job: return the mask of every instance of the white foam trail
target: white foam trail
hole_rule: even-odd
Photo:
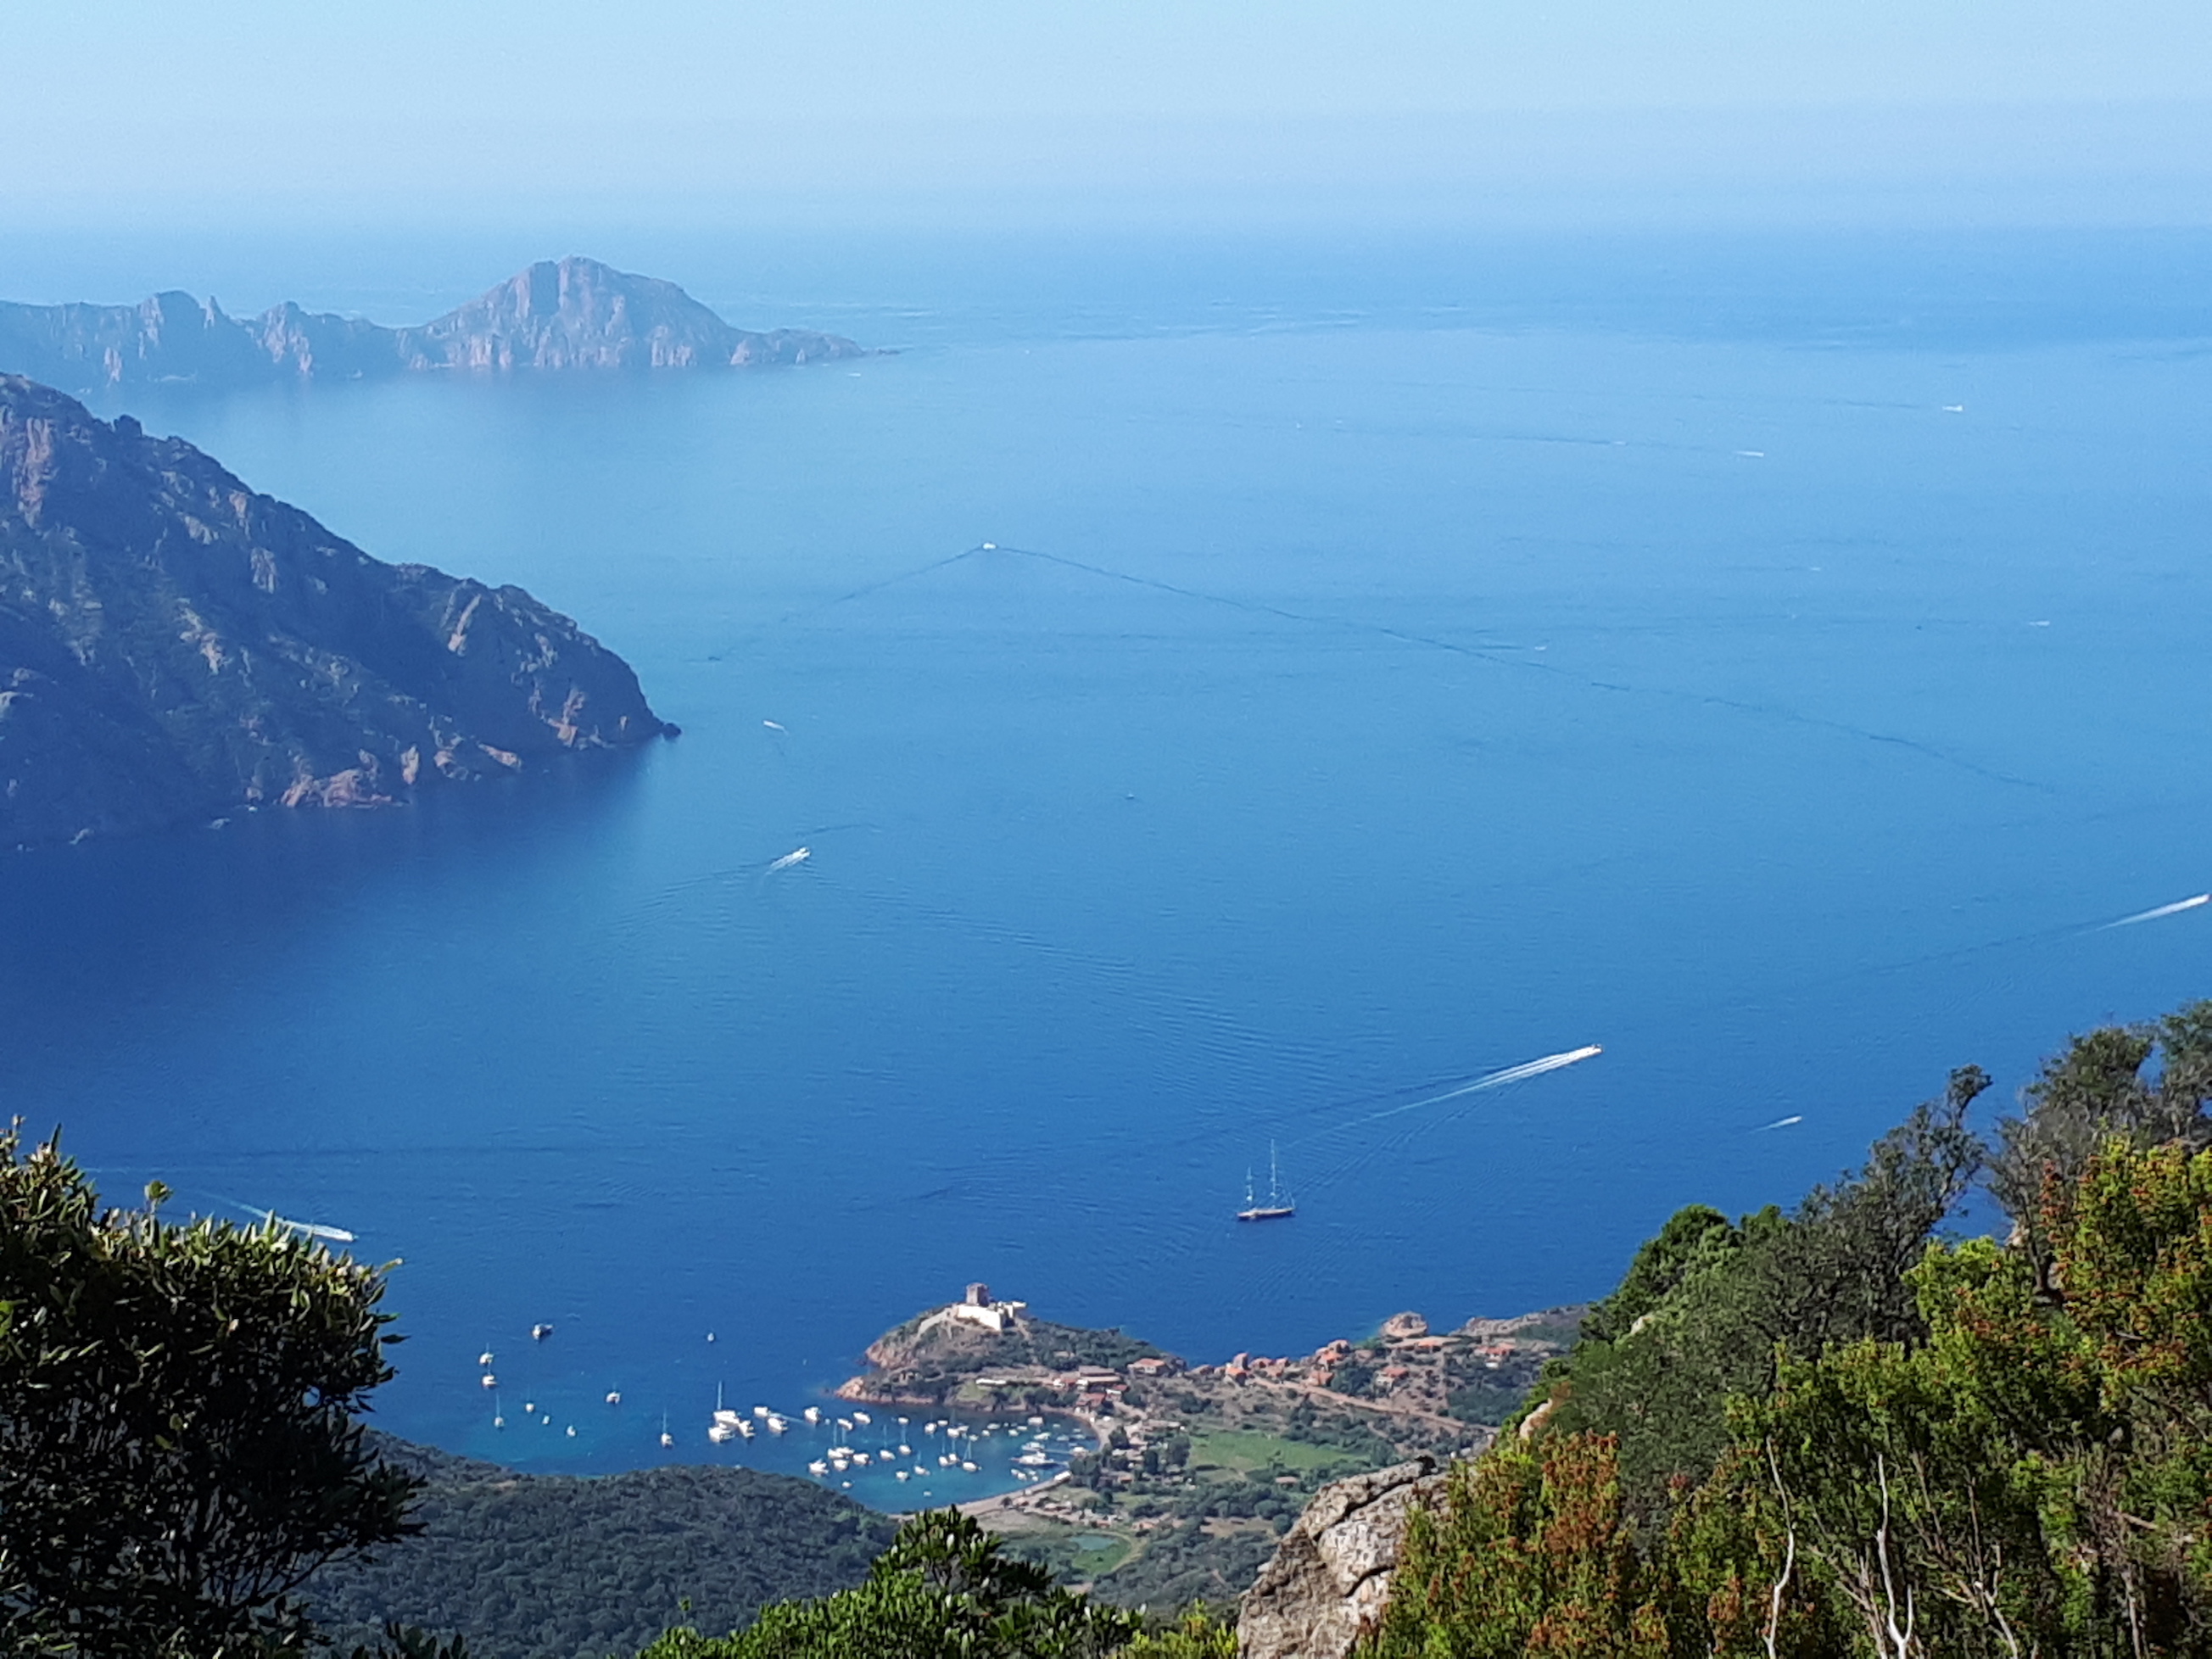
[[[774,860],[768,866],[768,872],[773,872],[793,867],[807,861],[811,857],[811,848],[800,847],[793,851]]]
[[[1796,1125],[1803,1121],[1802,1115],[1793,1115],[1783,1117],[1767,1124],[1759,1127],[1759,1132],[1762,1133]]]
[[[2128,916],[2103,925],[2099,931],[2139,924],[2168,917],[2212,903],[2212,893],[2203,893]]]
[[[291,1230],[308,1237],[327,1242],[350,1243],[356,1242],[356,1236],[351,1231],[337,1227],[289,1219],[269,1212],[266,1218],[271,1224]]]
[[[1402,1114],[1526,1079],[1563,1068],[1603,1053],[1600,1045],[1589,1045],[1504,1068],[1447,1091],[1373,1114],[1340,1127],[1346,1129],[1355,1128]]]

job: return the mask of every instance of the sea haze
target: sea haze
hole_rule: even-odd
[[[873,1334],[979,1278],[1057,1321],[1123,1326],[1198,1359],[1310,1348],[1410,1307],[1447,1322],[1596,1296],[1674,1207],[1790,1200],[1971,1060],[2014,1091],[2067,1032],[2212,993],[2212,908],[2101,927],[2212,887],[2203,652],[2212,418],[2203,313],[2141,297],[2188,290],[2201,244],[2124,249],[2017,237],[1974,270],[2003,270],[1998,320],[1955,267],[1928,272],[1909,326],[1888,278],[1796,303],[1804,249],[1749,246],[1670,314],[1617,252],[1558,252],[1558,305],[1492,307],[1454,261],[1286,282],[1281,246],[1133,274],[1119,311],[1072,280],[997,311],[1003,268],[939,262],[917,301],[894,264],[828,268],[741,324],[811,323],[912,348],[854,364],[743,376],[414,381],[210,397],[155,388],[129,405],[378,555],[525,585],[628,657],[682,738],[641,757],[371,815],[240,815],[223,828],[17,857],[0,866],[0,1079],[34,1133],[54,1123],[118,1200],[158,1173],[193,1207],[343,1225],[393,1273],[401,1374],[378,1408],[393,1431],[534,1469],[617,1469],[674,1457],[797,1468],[820,1442],[708,1445],[714,1397],[795,1412],[849,1372]],[[1240,1228],[1231,1217],[1275,1142],[1299,1212],[1287,1224]],[[1395,1111],[1495,1070],[1595,1043],[1602,1055],[1504,1087]],[[672,275],[718,303],[759,286],[734,257]],[[2101,258],[2134,284],[2105,312],[2079,276]],[[915,1495],[872,1474],[853,1489],[884,1504]]]

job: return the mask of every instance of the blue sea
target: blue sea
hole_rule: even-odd
[[[744,324],[831,326],[896,355],[748,376],[338,384],[222,397],[163,386],[94,400],[188,439],[374,554],[528,586],[629,659],[679,738],[639,755],[369,815],[239,814],[226,827],[14,857],[0,867],[0,1084],[9,1111],[64,1139],[118,1201],[158,1174],[193,1208],[341,1225],[391,1273],[400,1373],[375,1415],[394,1432],[531,1470],[605,1471],[680,1459],[801,1470],[826,1431],[709,1445],[715,1399],[794,1414],[853,1371],[872,1336],[976,1279],[1059,1322],[1121,1326],[1198,1360],[1306,1350],[1413,1308],[1438,1325],[1596,1297],[1674,1208],[1792,1201],[1970,1061],[1993,1071],[2001,1109],[2068,1033],[2212,994],[2212,906],[2109,926],[2212,888],[2212,716],[2203,622],[2212,612],[2212,237],[2020,234],[1966,239],[1204,240],[631,241],[586,250],[678,280]],[[216,270],[234,310],[283,297],[417,321],[547,248],[362,245],[179,252],[176,285]],[[161,246],[0,249],[0,277],[17,297],[136,298]],[[1298,1214],[1266,1228],[1231,1218],[1274,1146]],[[975,1475],[932,1472],[935,1501],[1009,1486],[1010,1434]],[[1493,1072],[1596,1044],[1603,1053],[1501,1087],[1458,1092]],[[920,1498],[872,1465],[850,1490],[886,1507]]]

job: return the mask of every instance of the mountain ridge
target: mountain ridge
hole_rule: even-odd
[[[627,663],[524,590],[375,560],[295,507],[256,492],[185,441],[149,436],[129,415],[105,422],[67,395],[17,376],[0,376],[0,846],[27,846],[149,830],[258,805],[373,806],[397,804],[433,787],[514,775],[559,754],[634,747],[665,732]]]
[[[283,301],[249,318],[231,317],[213,300],[167,289],[133,305],[0,303],[0,369],[75,391],[167,380],[229,387],[317,379],[370,380],[431,372],[480,373],[727,369],[794,366],[871,354],[848,338],[806,330],[752,331],[735,327],[673,283],[621,271],[596,260],[573,256],[535,263],[452,311],[422,325],[395,328]]]

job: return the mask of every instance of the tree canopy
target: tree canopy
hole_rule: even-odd
[[[1048,1571],[1007,1554],[1000,1540],[958,1510],[926,1511],[908,1522],[862,1585],[821,1599],[777,1603],[745,1630],[715,1638],[687,1628],[672,1631],[646,1650],[643,1659],[1102,1659],[1127,1647],[1143,1630],[1139,1614],[1092,1602],[1055,1585]]]
[[[356,1419],[372,1391],[390,1378],[381,1273],[339,1256],[279,1225],[165,1224],[156,1182],[143,1211],[103,1210],[88,1178],[51,1140],[24,1153],[19,1126],[0,1135],[0,1645],[128,1656],[211,1655],[304,1640],[308,1627],[291,1594],[316,1567],[343,1553],[404,1536],[413,1480],[376,1462]]]
[[[1452,1478],[1439,1506],[1414,1516],[1384,1623],[1365,1645],[1370,1659],[1600,1655],[1674,1659],[2194,1659],[2212,1653],[2212,1160],[2203,1111],[2212,1069],[2212,1003],[2153,1024],[2076,1037],[2024,1093],[2024,1114],[2002,1124],[1991,1184],[2016,1224],[2010,1240],[1943,1238],[1938,1229],[1980,1158],[1964,1114],[1987,1079],[1972,1069],[1876,1146],[1866,1167],[1785,1215],[1771,1209],[1735,1224],[1704,1207],[1681,1211],[1640,1255],[1515,1434]]]

